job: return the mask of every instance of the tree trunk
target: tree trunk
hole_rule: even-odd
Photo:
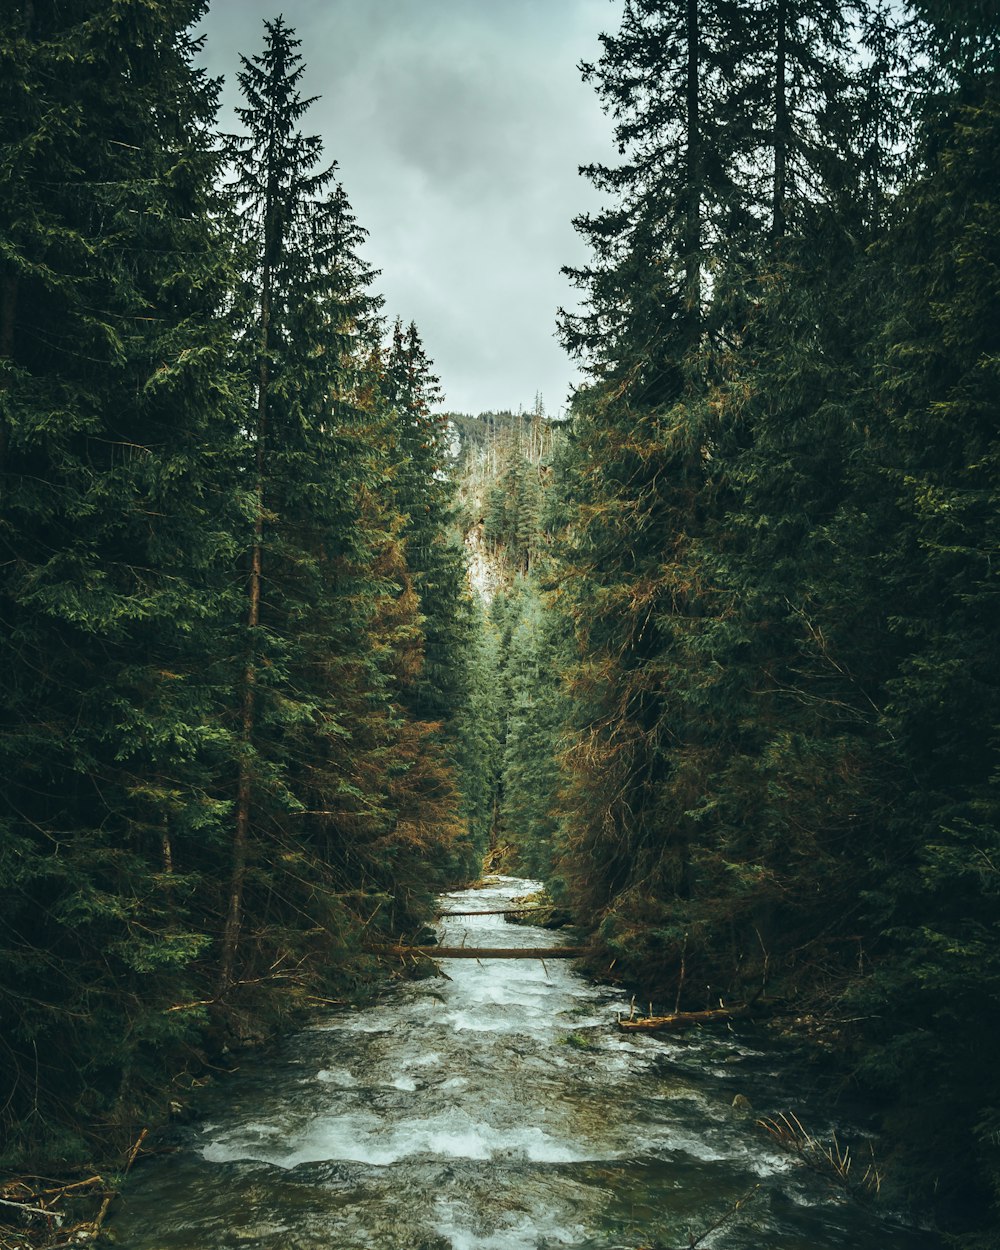
[[[256,631],[260,623],[265,492],[264,478],[268,417],[269,364],[268,360],[271,294],[271,253],[272,215],[270,208],[266,214],[264,265],[262,284],[256,431],[256,505],[254,523],[254,540],[250,555],[247,619],[248,633],[247,658],[244,674],[241,720],[241,750],[237,791],[236,820],[233,842],[228,910],[223,935],[219,984],[220,995],[232,984],[243,913],[243,897],[246,877],[253,794],[253,773],[251,757],[255,725],[256,703]]]
[[[442,911],[437,914],[441,917],[495,916],[499,915],[520,914],[538,912],[550,912],[554,909],[552,905],[542,906],[531,905],[522,907],[510,907],[497,910]]]
[[[18,280],[16,275],[6,275],[0,288],[0,359],[13,360],[13,352],[18,290]],[[6,418],[0,414],[0,474],[5,473],[8,447],[8,431]],[[9,378],[5,376],[0,379],[0,389],[6,389],[9,385]]]
[[[161,827],[162,870],[165,877],[172,877],[174,873],[174,862],[172,844],[168,822],[164,820]]]
[[[14,340],[19,289],[19,282],[17,274],[5,274],[0,287],[0,359],[12,360],[14,355]],[[0,475],[4,474],[6,470],[9,437],[6,419],[0,414]],[[32,41],[34,24],[34,0],[26,0],[23,12],[23,27],[25,38]],[[0,389],[7,389],[10,380],[3,376],[0,380]]]
[[[787,95],[787,0],[779,0],[777,9],[776,54],[774,93],[774,170],[772,216],[772,242],[776,247],[786,233],[787,164],[789,137],[789,125]]]
[[[699,24],[698,0],[687,0],[686,33],[687,47],[686,102],[688,198],[685,249],[685,300],[691,328],[691,344],[696,343],[700,333],[701,287],[701,154],[699,78],[700,29]]]

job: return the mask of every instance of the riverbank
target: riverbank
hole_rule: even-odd
[[[238,1073],[243,1064],[272,1049],[333,1009],[364,1009],[394,980],[410,978],[417,971],[400,961],[360,953],[345,970],[341,996],[327,976],[327,994],[311,993],[299,984],[274,982],[264,1002],[259,987],[251,987],[256,996],[249,1002],[227,1006],[208,1021],[199,1046],[186,1048],[168,1082],[147,1091],[143,1103],[131,1107],[131,1122],[85,1125],[84,1134],[92,1149],[88,1157],[36,1156],[0,1173],[0,1250],[60,1250],[104,1243],[105,1224],[133,1167],[174,1152],[187,1125],[198,1121],[206,1094]]]

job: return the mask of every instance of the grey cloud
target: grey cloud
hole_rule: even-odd
[[[580,82],[576,62],[598,52],[598,32],[617,26],[618,0],[287,0],[283,16],[298,31],[307,68],[303,90],[322,96],[304,120],[305,127],[322,134],[361,223],[371,233],[365,255],[382,273],[377,285],[386,298],[387,314],[416,320],[442,379],[449,406],[473,411],[531,403],[537,389],[543,392],[550,412],[561,407],[576,373],[554,338],[555,309],[574,297],[558,269],[583,258],[582,246],[569,225],[573,215],[594,205],[593,193],[575,171],[578,164],[611,156],[610,128],[589,88]],[[230,105],[239,53],[257,52],[262,40],[262,19],[275,11],[258,0],[215,0],[206,21],[206,59],[210,70],[227,74]]]

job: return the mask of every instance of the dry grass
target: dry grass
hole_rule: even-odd
[[[850,1149],[841,1145],[834,1132],[831,1144],[824,1143],[811,1135],[791,1111],[772,1118],[764,1117],[756,1123],[784,1150],[799,1157],[806,1166],[846,1189],[870,1196],[877,1196],[881,1190],[882,1177],[875,1163],[874,1154],[859,1178]]]

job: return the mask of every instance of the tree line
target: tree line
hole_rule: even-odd
[[[0,1103],[6,1165],[77,1159],[133,1135],[169,1083],[225,1043],[266,1033],[296,1004],[352,992],[372,970],[362,945],[419,926],[435,888],[472,872],[474,793],[464,741],[474,620],[453,525],[446,428],[433,411],[439,387],[415,326],[386,327],[359,224],[319,138],[308,133],[298,40],[281,18],[265,23],[263,47],[242,60],[236,134],[218,133],[218,85],[197,68],[202,0],[108,3],[29,0],[9,6],[0,41],[0,491]]]
[[[997,555],[998,515],[1000,32],[994,8],[960,0],[843,3],[836,0],[624,0],[621,24],[583,71],[614,121],[620,161],[585,169],[607,206],[576,220],[592,259],[569,272],[583,305],[560,319],[565,345],[585,366],[555,487],[552,559],[538,575],[557,623],[535,632],[534,661],[546,676],[517,733],[547,724],[548,761],[529,749],[517,775],[523,811],[542,811],[553,882],[621,975],[695,1008],[724,997],[783,996],[837,1037],[854,1079],[878,1101],[895,1155],[892,1174],[966,1246],[997,1246],[995,1204],[1000,1191],[1000,1094],[994,1050],[1000,1018]]]

